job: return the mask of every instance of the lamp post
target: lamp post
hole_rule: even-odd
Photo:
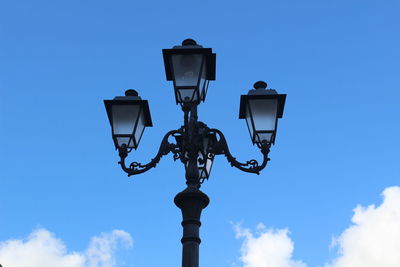
[[[113,99],[104,101],[111,127],[114,144],[119,153],[120,159],[119,163],[128,176],[139,174],[154,168],[163,156],[171,152],[175,160],[180,160],[185,167],[186,189],[176,195],[174,199],[175,204],[182,210],[182,218],[183,236],[181,240],[183,246],[182,255],[182,267],[199,267],[199,248],[200,240],[199,233],[201,212],[209,203],[209,197],[199,189],[202,183],[209,178],[212,165],[215,155],[224,155],[232,166],[246,172],[258,174],[266,165],[269,160],[268,156],[271,146],[275,141],[278,119],[282,118],[286,96],[285,94],[278,94],[274,89],[267,89],[267,83],[260,81],[255,83],[254,88],[249,91],[247,95],[241,95],[239,118],[246,120],[252,142],[260,149],[263,158],[261,163],[253,159],[245,162],[239,162],[230,153],[226,139],[220,130],[208,127],[198,120],[197,107],[206,97],[209,81],[215,80],[216,57],[211,48],[204,48],[191,39],[185,39],[180,46],[175,46],[171,49],[163,49],[163,55],[167,80],[173,81],[176,103],[181,106],[184,116],[183,125],[178,129],[169,131],[163,138],[157,154],[148,164],[133,162],[127,165],[125,161],[129,153],[138,146],[145,127],[152,127],[152,122],[148,102],[140,97],[136,91],[131,89],[126,91],[124,96],[118,96]]]

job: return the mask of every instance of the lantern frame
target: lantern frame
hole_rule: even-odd
[[[267,140],[267,144],[270,145],[275,143],[276,134],[278,125],[278,119],[283,117],[283,114],[286,97],[286,94],[279,94],[273,89],[269,89],[265,90],[267,84],[265,83],[261,85],[256,83],[254,87],[258,89],[251,89],[247,95],[241,95],[239,115],[239,119],[247,119],[247,111],[249,112],[251,125],[250,126],[248,122],[246,123],[250,134],[253,145],[257,143],[257,146],[261,147],[264,140],[260,140],[259,134],[266,133],[272,134],[270,141]],[[256,111],[252,110],[250,103],[251,100],[277,100],[277,107],[274,128],[274,130],[262,130],[256,129],[254,120],[254,116]],[[252,127],[252,129],[249,128]]]
[[[152,121],[149,106],[147,100],[142,100],[138,95],[136,91],[132,90],[126,90],[126,96],[118,96],[111,100],[104,100],[104,102],[110,124],[111,125],[112,137],[116,149],[120,149],[121,147],[118,143],[118,138],[124,137],[129,139],[127,146],[129,150],[135,149],[136,150],[138,146],[144,131],[146,127],[152,127]],[[115,134],[114,130],[113,116],[113,112],[112,107],[117,105],[134,106],[139,106],[139,109],[133,123],[134,124],[133,128],[132,133],[128,134]],[[138,138],[135,138],[137,129],[138,128],[139,120],[142,115],[144,115],[144,121],[143,130]]]
[[[199,151],[199,156],[197,162],[198,162],[199,176],[201,183],[205,181],[204,180],[209,178],[212,168],[215,155],[215,153],[211,152],[210,151],[212,147],[218,143],[217,139],[215,135],[215,134],[208,132],[205,137],[204,135],[203,138],[203,150]],[[209,168],[207,168],[209,162]]]
[[[204,102],[206,97],[207,92],[210,79],[211,80],[215,80],[216,66],[216,54],[212,52],[212,48],[204,48],[191,39],[187,39],[182,42],[182,46],[175,46],[171,49],[163,49],[162,52],[163,52],[164,64],[167,81],[173,81],[175,96],[176,104],[185,104],[185,102],[198,104],[202,101]],[[196,85],[188,86],[178,86],[176,82],[174,70],[172,57],[178,55],[201,55],[201,61],[199,69]],[[181,90],[194,90],[189,100],[185,101],[181,93]],[[201,80],[203,75],[205,80],[204,84],[201,84]]]
[[[201,184],[205,180],[209,178],[213,164],[214,159],[216,154],[212,151],[214,146],[218,145],[218,141],[216,137],[215,133],[210,132],[206,132],[201,134],[197,140],[199,140],[194,144],[197,148],[198,154],[197,152],[196,164],[198,171],[198,177]],[[176,135],[175,138],[178,147],[182,150],[184,150],[184,137],[181,135]],[[189,153],[187,152],[182,155],[181,159],[185,164],[185,169],[189,168]],[[208,163],[211,165],[207,169]]]

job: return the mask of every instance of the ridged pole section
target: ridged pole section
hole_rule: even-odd
[[[188,187],[183,191],[177,194],[174,200],[175,204],[181,209],[183,218],[182,222],[183,232],[183,236],[181,240],[183,246],[182,253],[182,267],[199,267],[199,246],[201,242],[199,234],[199,229],[201,225],[200,219],[202,210],[209,204],[209,199],[207,195],[198,189],[193,187]]]

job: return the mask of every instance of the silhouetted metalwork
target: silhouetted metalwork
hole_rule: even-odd
[[[275,141],[278,119],[282,117],[285,103],[286,95],[277,93],[274,89],[267,89],[267,83],[260,81],[255,83],[254,88],[241,98],[239,118],[246,120],[252,142],[258,146],[262,155],[262,162],[252,159],[245,162],[240,162],[231,154],[224,134],[218,129],[210,128],[202,122],[198,121],[197,106],[205,99],[210,79],[215,81],[215,67],[216,57],[211,48],[204,48],[191,39],[185,39],[180,46],[163,50],[164,61],[167,80],[173,80],[176,103],[180,105],[184,114],[183,125],[178,129],[169,131],[163,138],[155,157],[145,164],[137,162],[126,163],[126,158],[131,151],[137,148],[145,128],[153,126],[147,101],[141,99],[136,91],[131,89],[126,91],[124,96],[104,101],[112,130],[112,136],[120,157],[119,163],[128,176],[139,174],[147,171],[156,166],[164,155],[172,153],[175,161],[180,160],[184,166],[187,188],[175,196],[174,202],[181,209],[183,218],[183,236],[181,240],[183,246],[182,267],[199,267],[199,245],[201,241],[199,235],[201,211],[209,204],[209,197],[199,190],[202,183],[209,178],[215,155],[224,155],[231,165],[245,172],[259,174],[266,166],[269,160],[268,156],[271,146]]]

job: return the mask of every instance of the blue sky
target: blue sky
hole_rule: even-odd
[[[313,266],[320,266],[337,257],[336,250],[329,247],[333,238],[350,226],[354,207],[381,203],[381,194],[385,188],[399,185],[400,171],[398,160],[400,128],[399,123],[400,71],[399,2],[394,0],[380,1],[138,1],[17,1],[0,2],[0,189],[0,241],[24,238],[36,229],[47,229],[64,242],[70,251],[84,251],[93,236],[119,229],[128,232],[134,241],[133,248],[117,250],[119,266],[142,266],[179,265],[181,258],[180,210],[173,205],[173,196],[184,188],[184,168],[169,155],[154,170],[130,179],[119,169],[103,102],[132,88],[149,101],[154,127],[146,129],[138,150],[130,154],[130,159],[145,162],[154,157],[164,132],[181,127],[183,117],[180,109],[174,102],[172,84],[165,79],[161,49],[176,45],[186,38],[192,38],[205,47],[212,47],[217,56],[217,80],[210,83],[207,101],[199,106],[199,120],[225,132],[233,154],[240,160],[260,158],[258,151],[251,143],[245,122],[238,119],[239,100],[257,80],[264,80],[279,92],[288,94],[284,116],[280,123],[276,143],[271,152],[269,166],[259,176],[243,173],[231,167],[222,156],[215,160],[210,179],[202,188],[212,201],[202,215],[201,266],[220,266],[243,265],[239,259],[243,239],[236,239],[232,223],[242,223],[243,227],[254,229],[258,223],[277,229],[287,228],[295,245],[293,257]]]

